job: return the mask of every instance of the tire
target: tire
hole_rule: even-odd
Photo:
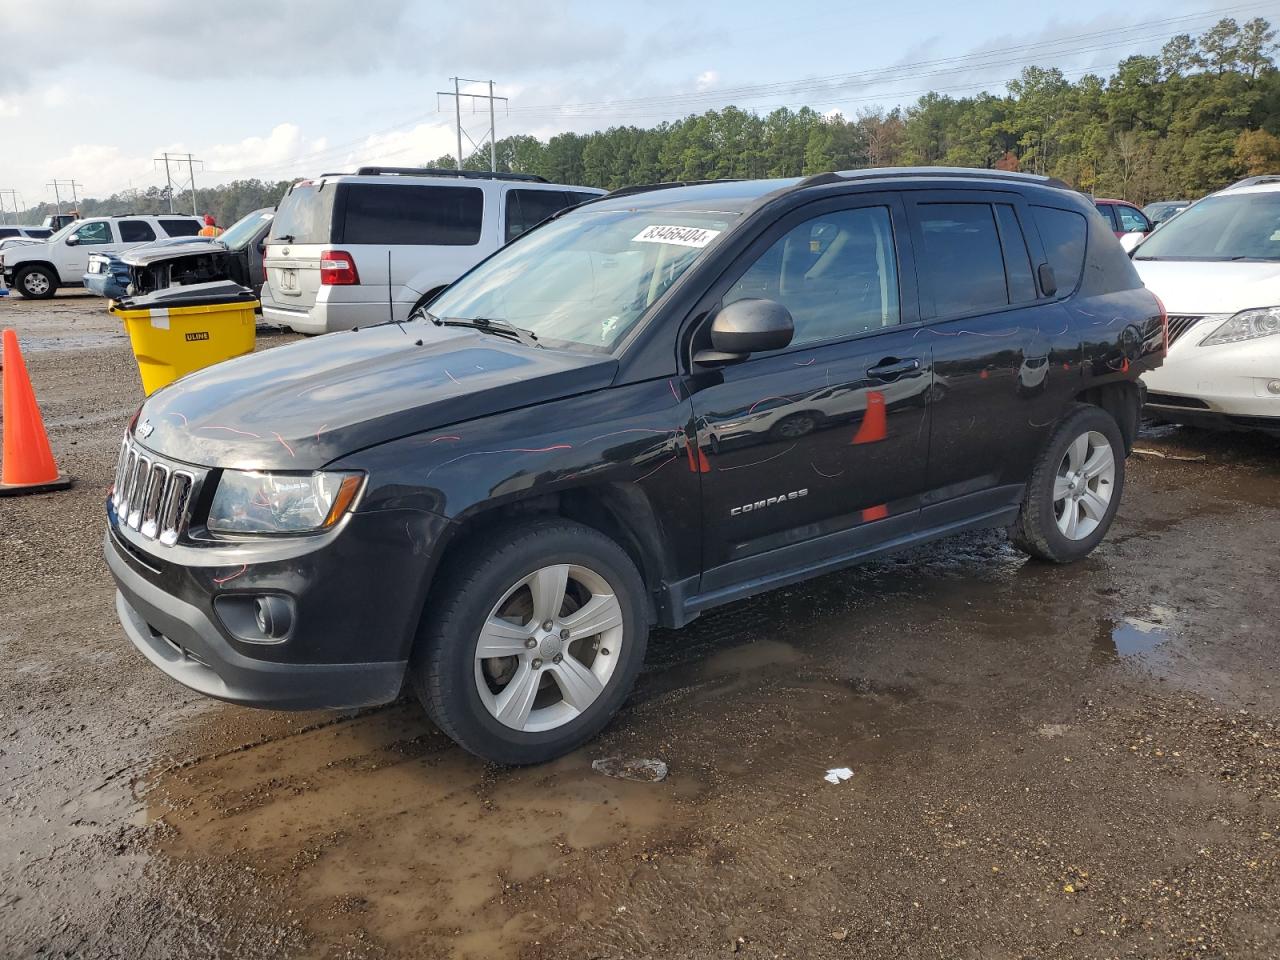
[[[54,296],[58,287],[58,279],[48,268],[40,266],[31,266],[17,269],[14,278],[14,287],[24,299],[48,299]]]
[[[1124,442],[1116,421],[1100,407],[1081,404],[1075,406],[1054,431],[1028,482],[1018,518],[1010,530],[1012,542],[1035,559],[1057,563],[1075,562],[1091,553],[1106,535],[1120,503],[1124,482]]]
[[[616,543],[594,529],[557,517],[501,528],[467,545],[449,563],[449,571],[433,589],[423,612],[409,675],[417,696],[436,725],[464,749],[485,760],[508,765],[537,764],[562,756],[597,735],[620,708],[630,691],[644,659],[648,629],[645,587],[632,561]],[[587,622],[606,626],[603,630],[563,639],[589,602],[593,611]],[[489,658],[478,657],[483,626],[497,623],[484,634],[490,650],[508,652]],[[555,602],[561,569],[566,577]]]

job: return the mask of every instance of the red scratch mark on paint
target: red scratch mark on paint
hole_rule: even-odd
[[[667,382],[673,396],[677,402],[677,403],[681,402],[681,398],[674,384],[670,379]]]
[[[289,453],[291,457],[296,457],[295,452],[288,442],[279,434],[273,432],[273,436],[282,444]]]
[[[188,425],[188,418],[184,415],[179,412],[173,411],[167,415],[180,418],[184,427]]]
[[[810,466],[817,474],[825,478],[832,479],[843,475],[846,470],[842,470],[834,474],[828,474],[819,469],[815,464],[811,462]]]
[[[680,458],[676,455],[664,461],[654,468],[642,476],[638,478],[636,482],[642,481],[650,477],[664,467]]]
[[[884,392],[878,391],[869,391],[867,397],[867,408],[862,422],[857,432],[851,441],[851,445],[856,445],[883,441],[887,435],[886,405]]]
[[[242,564],[241,568],[235,572],[227,576],[219,578],[217,577],[213,578],[213,583],[221,585],[235,579],[244,574],[247,570],[247,564]]]
[[[720,472],[723,472],[757,466],[777,459],[793,451],[798,444],[794,443],[785,450],[768,458],[750,463],[718,468]]]
[[[431,468],[426,474],[424,479],[429,478],[432,473],[441,468],[471,457],[518,453],[546,453],[555,451],[573,449],[572,444],[562,443],[540,448],[509,448],[497,450],[481,451],[473,451],[445,461]]]
[[[200,428],[206,430],[222,430],[245,436],[251,437],[257,439],[263,439],[259,434],[241,430],[227,426],[214,425]]]
[[[808,366],[812,365],[816,362],[816,358],[810,358],[809,360],[802,362],[793,362],[793,365],[800,366]]]
[[[325,430],[328,426],[326,421],[315,433],[315,437],[318,441],[321,435]]]
[[[792,402],[789,397],[773,396],[768,396],[756,401],[747,411],[748,414],[753,413],[758,406],[770,400],[779,400],[788,403]]]
[[[461,441],[461,437],[454,435],[442,435],[434,438],[430,441],[430,445],[441,441]]]
[[[631,433],[638,433],[661,434],[666,435],[671,433],[672,431],[668,429],[648,428],[627,428],[600,435],[583,441],[583,445],[590,444],[608,438]]]
[[[451,381],[456,384],[460,385],[461,382],[455,377],[451,373],[447,368],[444,371]]]
[[[888,509],[886,504],[879,505],[867,508],[862,511],[862,519],[865,523],[883,519],[888,516]]]

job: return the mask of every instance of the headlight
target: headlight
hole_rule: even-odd
[[[230,533],[292,534],[314,532],[333,526],[352,506],[363,482],[363,474],[348,472],[317,472],[309,474],[268,473],[227,470],[222,473],[209,511],[207,526],[210,531]]]
[[[1280,333],[1280,306],[1273,306],[1242,311],[1233,316],[1216,329],[1212,334],[1201,342],[1202,346],[1239,342]]]

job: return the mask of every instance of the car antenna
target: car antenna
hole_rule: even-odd
[[[408,335],[400,322],[396,320],[394,313],[392,290],[391,269],[391,249],[387,250],[387,280],[389,316],[390,322],[395,323],[406,336]]]

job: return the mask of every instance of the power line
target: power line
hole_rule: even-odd
[[[488,102],[489,124],[488,142],[491,162],[491,170],[496,170],[496,135],[494,106],[496,101],[508,102],[508,98],[494,96],[494,84],[492,80],[484,81],[453,77],[454,88],[453,92],[437,92],[437,103],[440,97],[450,97],[454,99],[457,142],[458,170],[463,169],[465,158],[463,154],[462,142],[464,134],[472,145],[473,153],[479,152],[484,141],[479,144],[464,129],[461,118],[461,102],[464,97],[471,98],[473,102],[477,100],[484,100]],[[488,94],[480,94],[461,92],[460,83],[488,83]]]
[[[201,164],[203,170],[203,161],[195,159],[190,153],[180,154],[164,152],[161,157],[154,158],[153,163],[164,162],[168,196],[169,212],[174,214],[174,179],[170,164],[180,172],[183,163],[187,164],[187,173],[185,179],[177,182],[181,189],[190,191],[193,215],[198,215],[194,169],[195,164]]]
[[[62,201],[61,190],[69,189],[72,199],[72,211],[76,211],[78,205],[77,188],[83,189],[83,184],[73,179],[55,179],[46,184],[46,188],[52,188],[55,194],[55,201],[58,213],[62,214]]]

